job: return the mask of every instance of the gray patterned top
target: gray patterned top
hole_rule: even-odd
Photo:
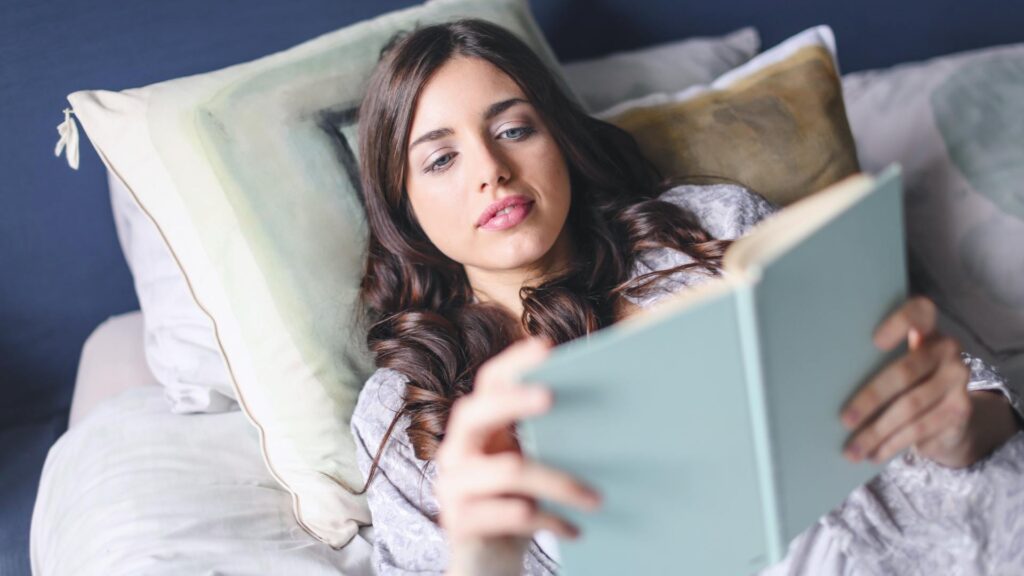
[[[434,467],[416,457],[405,431],[409,418],[403,417],[398,423],[380,459],[379,471],[367,493],[374,524],[375,547],[372,560],[379,574],[442,574],[448,564],[448,548],[443,532],[430,518],[438,515],[438,506],[433,494]],[[743,235],[760,220],[778,210],[776,206],[757,194],[733,185],[683,185],[667,191],[660,197],[690,210],[712,236],[721,239],[734,239]],[[401,406],[406,378],[392,369],[378,369],[369,379],[359,397],[350,425],[356,440],[358,464],[365,478],[389,423]],[[841,539],[847,552],[883,555],[879,548],[884,539],[903,529],[881,511],[894,507],[885,499],[884,486],[873,492],[857,489],[840,508],[843,514],[830,516],[833,529],[827,536]],[[1024,414],[1019,396],[985,363],[964,353],[964,360],[971,368],[970,389],[995,389],[1005,394],[1019,414]],[[918,504],[936,512],[949,509],[949,503],[960,497],[937,490],[901,492],[894,487],[906,485],[892,480],[890,492],[903,498],[898,504],[919,514]],[[552,575],[557,571],[556,552],[551,545],[542,546],[533,541],[524,560],[524,575]],[[634,275],[656,269],[664,269],[690,262],[690,257],[675,250],[659,249],[641,255]],[[662,282],[651,296],[633,301],[644,308],[686,285],[701,281],[708,276],[698,270],[686,270]],[[955,518],[950,520],[963,534],[959,541],[967,545],[984,546],[984,530],[969,525],[957,526]],[[937,466],[897,464],[919,479],[913,481],[923,486]],[[908,560],[887,552],[886,573],[910,574],[898,560]],[[1020,511],[1024,501],[1018,495],[1016,516],[1024,518]],[[1017,532],[1024,538],[1024,520]],[[921,503],[906,501],[916,496],[921,498]],[[1016,546],[1017,554],[1024,553],[1024,546]],[[820,573],[812,566],[808,574]],[[802,552],[790,550],[794,558]]]

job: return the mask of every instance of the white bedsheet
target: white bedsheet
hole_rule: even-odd
[[[52,447],[45,463],[32,521],[30,549],[33,575],[261,575],[371,575],[372,528],[366,528],[342,550],[333,550],[306,534],[294,521],[290,496],[270,476],[258,450],[258,436],[241,411],[187,415],[172,414],[162,386],[155,385],[141,354],[141,316],[115,317],[100,326],[83,351],[73,406],[73,425]],[[786,559],[758,576],[865,576],[869,574],[1019,574],[1024,558],[1024,497],[1024,433],[1019,433],[991,456],[970,469],[951,470],[908,456],[893,461],[881,478],[856,490],[845,505],[793,541]],[[874,570],[851,559],[842,551],[851,547],[880,564]],[[914,565],[916,570],[894,568],[901,563]]]
[[[240,411],[215,414],[178,415],[170,413],[161,386],[144,386],[127,389],[99,404],[51,447],[44,468],[31,526],[31,559],[34,576],[69,575],[83,576],[156,575],[364,575],[373,573],[369,563],[372,529],[366,528],[342,550],[334,550],[305,533],[293,519],[291,498],[269,475],[259,452],[256,432]]]

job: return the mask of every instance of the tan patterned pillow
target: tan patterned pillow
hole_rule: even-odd
[[[825,25],[802,33],[765,52],[706,86],[693,88],[671,95],[657,94],[619,105],[597,115],[633,133],[643,151],[666,176],[713,176],[734,179],[780,205],[786,205],[860,170],[856,150],[844,107],[831,30]]]

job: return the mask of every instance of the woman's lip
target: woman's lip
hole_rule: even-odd
[[[515,195],[506,197],[492,203],[483,211],[478,219],[477,226],[482,227],[495,216],[496,213],[510,206],[517,204],[532,203],[530,198],[520,195]]]
[[[530,201],[529,202],[516,204],[512,205],[511,209],[508,213],[494,216],[480,227],[487,230],[503,230],[511,228],[522,222],[532,210],[534,202]]]

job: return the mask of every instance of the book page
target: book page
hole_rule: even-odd
[[[735,241],[727,250],[723,259],[722,276],[710,278],[701,284],[682,290],[619,322],[625,329],[636,329],[660,318],[680,312],[732,289],[737,285],[758,281],[757,270],[787,251],[842,212],[871,190],[874,179],[867,174],[855,174],[817,193],[795,202],[759,223],[749,233]]]
[[[762,267],[790,249],[853,204],[860,198],[871,191],[874,180],[871,176],[862,173],[853,175],[821,191],[804,198],[767,217],[744,236],[736,240],[727,250],[723,258],[723,268],[734,273],[756,267]]]
[[[666,317],[714,298],[723,293],[732,290],[735,285],[744,281],[744,275],[742,271],[738,273],[731,273],[723,270],[723,275],[718,277],[711,277],[707,280],[694,286],[690,286],[671,295],[664,297],[653,305],[617,322],[616,325],[627,330],[633,330],[638,329],[658,319]]]

